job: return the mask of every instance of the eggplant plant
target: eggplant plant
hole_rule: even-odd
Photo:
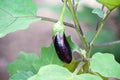
[[[115,45],[120,43],[120,40],[116,41],[98,44],[95,44],[95,42],[103,28],[107,20],[110,15],[116,8],[120,7],[120,0],[95,0],[102,5],[102,7],[93,9],[92,13],[98,16],[98,22],[95,33],[91,40],[92,41],[88,41],[84,31],[83,32],[82,27],[79,20],[78,19],[77,10],[79,6],[80,0],[58,0],[60,1],[62,6],[63,6],[60,17],[59,19],[54,19],[42,16],[38,16],[34,14],[38,11],[37,10],[38,6],[31,0],[0,0],[0,38],[1,38],[8,34],[17,30],[19,30],[26,29],[30,23],[34,21],[41,20],[55,23],[53,26],[52,31],[53,37],[50,39],[54,40],[52,41],[49,47],[43,47],[40,52],[41,56],[39,57],[34,54],[30,53],[31,54],[27,54],[23,52],[19,53],[18,57],[15,61],[8,64],[7,66],[7,70],[9,74],[9,80],[109,80],[109,78],[113,78],[120,79],[120,64],[115,60],[114,55],[108,52],[102,53],[103,52],[99,52],[93,53],[95,54],[91,56],[91,49],[94,47],[99,47]],[[74,43],[70,36],[66,36],[65,33],[65,28],[66,26],[75,29],[79,37],[79,41],[80,41],[82,46],[78,46],[75,42]],[[65,16],[67,13],[68,10],[72,18],[73,24],[69,22],[65,22],[64,20]],[[74,55],[79,55],[76,59]],[[107,11],[104,11],[104,8],[107,8]]]

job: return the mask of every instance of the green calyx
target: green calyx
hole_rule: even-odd
[[[66,10],[67,0],[64,0],[64,3],[61,15],[57,23],[54,25],[52,31],[54,37],[58,32],[62,35],[64,32],[65,27],[63,23],[64,18]]]
[[[64,33],[64,28],[65,28],[64,24],[58,21],[53,27],[52,32],[54,37],[58,32],[62,34]]]

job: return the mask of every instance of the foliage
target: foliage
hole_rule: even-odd
[[[99,77],[91,74],[87,74],[75,75],[70,72],[65,68],[61,67],[57,65],[49,65],[42,67],[36,75],[28,79],[29,80],[49,80],[47,79],[52,80],[85,80],[83,79],[88,80],[88,79],[91,80],[103,80]]]
[[[96,8],[91,12],[95,14],[96,14],[101,18],[103,19],[104,18],[104,14],[102,10],[100,8]]]
[[[23,52],[19,53],[17,60],[7,65],[7,68],[10,75],[11,76],[19,72],[23,71],[29,72],[27,71],[29,71],[33,73],[37,73],[37,72],[33,66],[34,61],[38,60],[38,58],[35,54],[31,53],[33,54],[29,53],[31,54],[27,54]],[[19,73],[19,74],[20,74],[21,73]]]
[[[103,76],[108,77],[119,78],[120,80],[120,75],[119,77],[120,71],[120,64],[116,62],[113,55],[109,53],[105,53],[103,54],[98,52],[97,54],[96,52],[94,56],[93,54],[91,61],[91,65],[90,66],[92,71],[95,72],[99,73]]]
[[[68,19],[73,19],[74,24],[67,23],[66,25],[72,26],[76,31],[81,41],[82,46],[81,48],[76,44],[72,41],[71,36],[67,37],[67,42],[69,43],[71,51],[72,51],[72,60],[70,64],[65,63],[60,60],[57,56],[57,51],[55,51],[53,43],[48,47],[44,47],[42,48],[40,53],[40,57],[39,57],[32,53],[27,54],[23,52],[20,53],[15,61],[7,65],[7,69],[9,73],[10,78],[8,79],[13,80],[105,80],[111,77],[120,79],[120,64],[116,62],[113,55],[111,54],[112,50],[110,51],[106,50],[106,48],[102,47],[106,53],[98,52],[101,49],[99,48],[96,53],[94,53],[92,57],[90,57],[95,46],[95,44],[100,44],[100,42],[98,41],[105,42],[103,41],[108,42],[109,40],[113,41],[116,40],[114,33],[111,33],[111,29],[109,32],[108,28],[105,33],[103,29],[103,34],[100,33],[108,17],[113,10],[114,9],[120,6],[120,0],[110,0],[112,1],[106,0],[96,0],[99,2],[103,5],[107,7],[108,9],[106,13],[101,9],[99,8],[92,9],[88,7],[83,7],[83,10],[79,11],[80,10],[75,10],[78,8],[78,4],[81,0],[64,0],[63,2],[64,4],[60,19],[57,21],[64,26],[65,25],[63,19],[64,19],[65,11],[66,11],[67,16],[65,16],[70,18]],[[0,38],[3,37],[11,32],[13,32],[17,30],[26,29],[31,22],[44,18],[45,17],[36,16],[37,7],[38,6],[31,1],[33,0],[10,0],[12,1],[4,0],[0,0],[0,22],[1,20],[0,27]],[[82,30],[78,20],[83,21],[89,24],[95,24],[95,21],[97,21],[97,16],[100,17],[102,19],[99,21],[98,28],[93,36],[93,31],[90,32],[85,35]],[[60,46],[61,50],[65,50],[64,46],[63,45],[65,44],[60,44],[63,42],[57,42]],[[75,59],[74,54],[76,51],[79,55],[78,59]],[[112,35],[110,37],[108,36],[104,36],[102,35],[106,34]],[[60,10],[62,6],[59,6],[61,7],[55,10],[62,11]],[[48,20],[48,22],[50,18],[46,18],[42,20]],[[57,7],[51,6],[48,7],[52,8],[56,8]],[[61,37],[60,41],[63,41],[63,37]],[[53,19],[49,21],[57,22],[53,20]],[[57,33],[56,29],[52,29],[56,32]],[[68,7],[68,9],[66,9],[66,4]],[[58,24],[59,28],[62,26]],[[62,27],[63,31],[64,33],[64,27]],[[98,16],[93,15],[95,14]],[[106,38],[108,39],[103,39]]]
[[[39,59],[35,61],[34,61],[33,65],[36,71],[37,71],[43,66],[51,64],[63,65],[64,64],[60,61],[55,53],[55,51],[52,43],[49,47],[43,47],[41,50],[41,55]],[[50,54],[50,52],[51,52],[51,53]]]
[[[28,71],[29,72],[22,71],[20,72],[18,72],[10,77],[10,80],[26,80],[30,77],[34,75],[32,72]]]
[[[31,1],[33,0],[10,0],[12,1],[6,0],[0,0],[0,38],[3,37],[11,32],[13,32],[17,30],[22,30],[28,28],[29,24],[35,21],[40,20],[40,19],[36,17],[37,6],[36,4]]]
[[[112,10],[116,8],[116,7],[120,7],[120,0],[109,0],[111,1],[107,0],[96,0],[106,6],[109,10]]]

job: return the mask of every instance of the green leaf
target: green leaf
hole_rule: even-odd
[[[34,61],[33,65],[37,72],[42,66],[43,66],[51,64],[63,65],[63,64],[62,60],[61,62],[57,55],[54,48],[53,44],[52,44],[48,47],[43,47],[41,50],[41,56],[39,60]]]
[[[68,35],[67,40],[71,48],[72,52],[73,52],[75,51],[80,52],[80,48],[72,39],[70,35],[69,37]]]
[[[11,75],[10,80],[26,80],[30,77],[34,75],[33,73],[29,71],[30,72],[21,71],[23,72],[18,72],[12,76]]]
[[[57,65],[48,65],[43,67],[42,67],[37,74],[29,78],[28,80],[103,80],[99,77],[91,74],[84,74],[78,75],[74,75],[65,68]]]
[[[110,10],[112,10],[117,7],[120,7],[120,0],[96,0],[105,6]]]
[[[46,66],[45,66],[41,68],[40,69],[38,73],[34,76],[28,79],[29,80],[66,80],[70,78],[71,78],[71,73],[65,68],[61,67],[57,65],[48,65]]]
[[[77,62],[73,59],[70,64],[64,64],[64,67],[68,69],[70,72],[74,72],[75,69],[79,63],[77,60]]]
[[[113,55],[108,53],[104,53],[104,54],[97,52],[99,53],[97,53],[94,55],[93,55],[91,60],[90,63],[91,64],[90,67],[93,72],[97,72],[103,76],[106,77],[111,77],[120,79],[120,64],[116,62]]]
[[[19,30],[26,29],[29,25],[31,23],[34,21],[38,20],[35,15],[36,15],[37,8],[36,4],[31,1],[33,0],[9,0],[11,1],[7,0],[0,0],[0,38],[5,36],[6,35],[11,32],[13,32],[17,30]]]
[[[11,77],[14,73],[15,75],[17,72],[24,71],[30,71],[34,73],[38,72],[36,71],[35,70],[33,66],[33,62],[39,58],[34,54],[26,54],[22,52],[20,54],[19,52],[18,59],[17,60],[7,65],[7,69]]]
[[[102,10],[100,8],[96,8],[94,9],[93,9],[92,13],[96,14],[97,15],[101,18],[103,19],[104,18],[104,14]]]
[[[77,75],[74,80],[103,80],[98,76],[90,74],[80,74],[82,75]]]

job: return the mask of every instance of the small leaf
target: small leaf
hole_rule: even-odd
[[[93,72],[97,72],[103,76],[106,77],[111,77],[120,79],[120,64],[116,62],[113,55],[108,53],[103,53],[105,54],[100,53],[96,53],[96,54],[92,56],[92,58],[90,62],[91,66],[90,64],[91,69]]]
[[[120,7],[120,0],[96,0],[105,6],[110,10],[112,10],[117,7]]]
[[[97,20],[97,16],[95,16],[95,15],[91,13],[93,9],[87,6],[83,6],[82,10],[79,10],[77,13],[79,21],[85,22],[86,23],[90,25],[95,25]]]
[[[63,62],[61,61],[60,60],[57,56],[57,55],[54,48],[53,44],[52,44],[48,47],[43,47],[41,50],[41,56],[39,60],[34,61],[33,65],[37,72],[42,66],[43,66],[51,64],[63,65]]]
[[[7,69],[11,77],[14,73],[15,75],[17,72],[24,71],[30,71],[34,73],[38,72],[34,70],[36,69],[34,69],[32,63],[39,58],[35,55],[33,54],[26,54],[22,52],[20,53],[19,54],[18,59],[15,61],[7,65]]]
[[[103,19],[104,18],[104,14],[102,10],[100,8],[96,8],[94,9],[93,9],[92,13],[96,14],[97,15],[101,18]]]
[[[30,77],[34,75],[33,73],[29,71],[30,72],[21,71],[23,72],[18,72],[12,76],[11,75],[10,80],[26,80]]]
[[[57,65],[49,65],[42,67],[37,74],[29,78],[28,80],[103,80],[101,78],[95,75],[89,74],[74,75],[65,68]]]
[[[33,0],[9,0],[11,1],[7,0],[0,0],[0,38],[5,36],[6,35],[11,32],[13,32],[17,30],[22,30],[28,28],[29,24],[33,22],[34,21],[40,20],[40,17],[38,20],[38,17],[37,19],[35,15],[36,15],[37,8],[36,4],[31,1]]]
[[[68,35],[67,40],[71,48],[72,52],[73,52],[75,51],[80,52],[80,49],[78,45],[74,42],[73,41],[70,35],[69,37]]]

